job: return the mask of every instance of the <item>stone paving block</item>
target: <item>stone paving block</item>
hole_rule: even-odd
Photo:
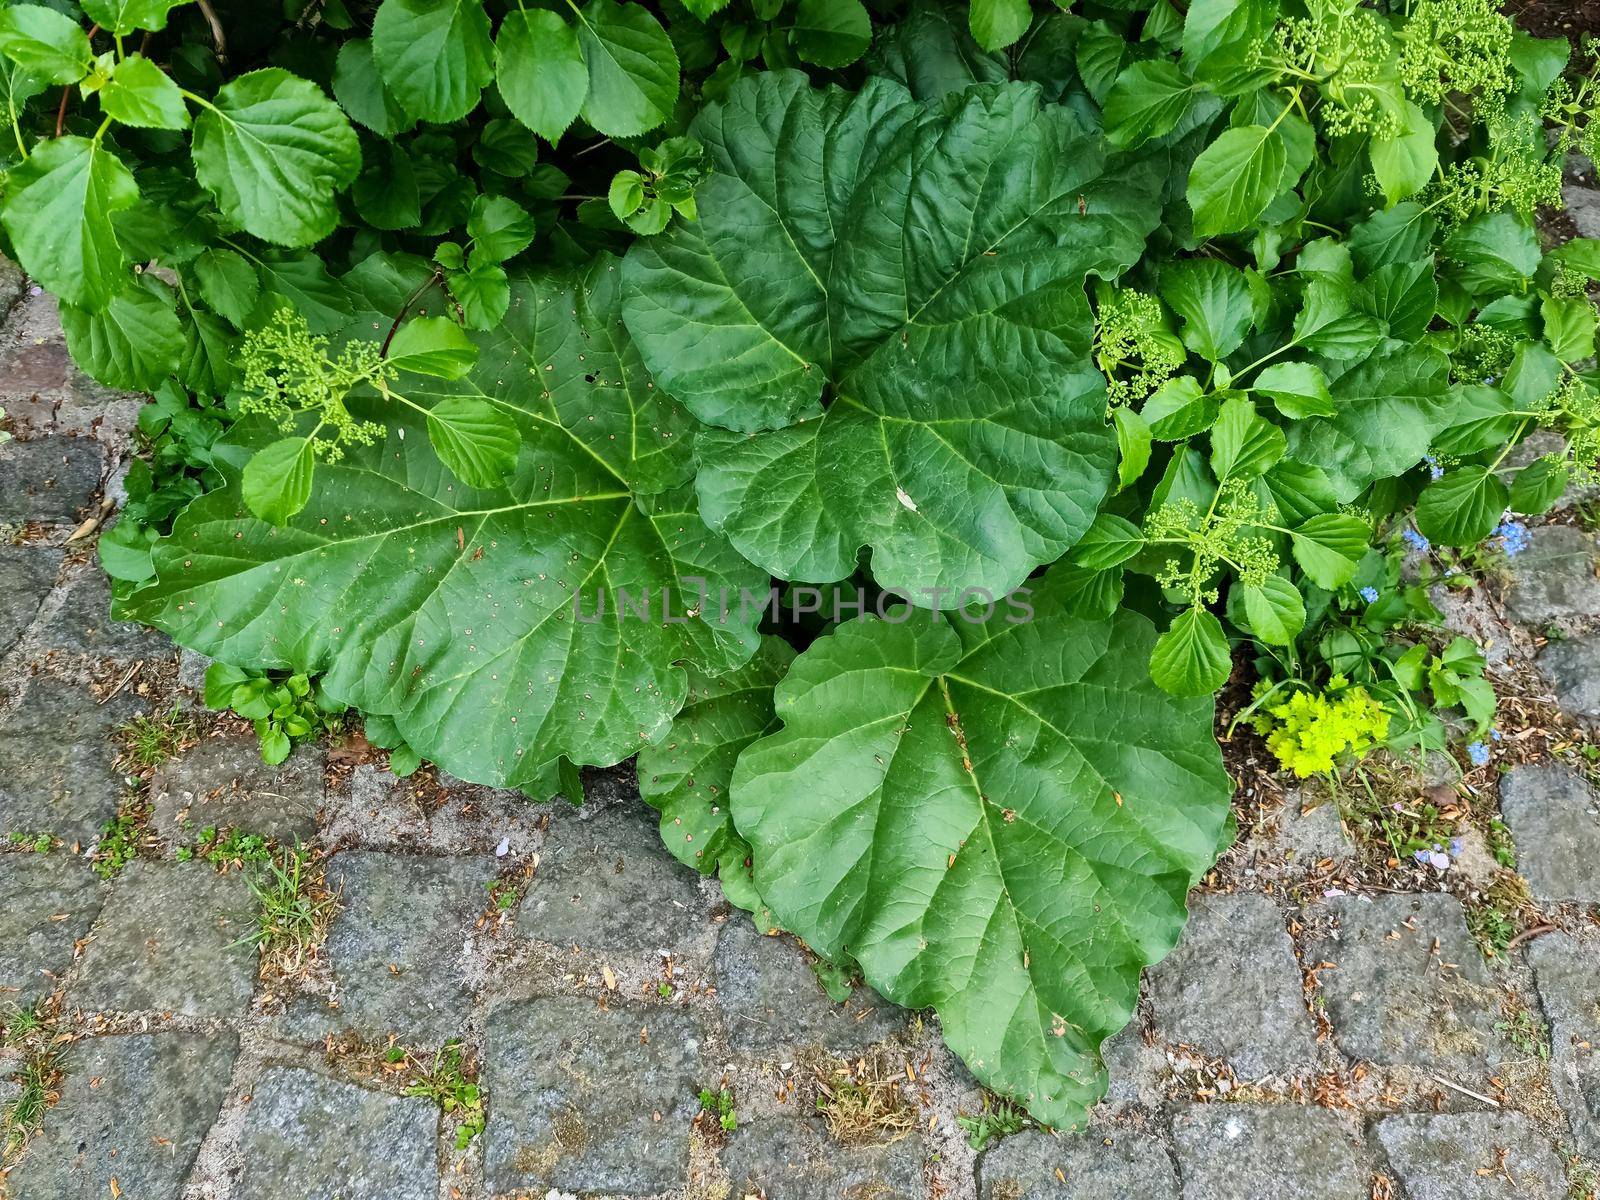
[[[71,846],[75,840],[86,846],[95,840],[104,822],[114,815],[124,790],[123,776],[115,768],[118,728],[148,707],[127,691],[100,705],[87,690],[51,679],[34,678],[16,706],[0,720],[0,824],[7,829],[53,832]]]
[[[1591,935],[1585,942],[1564,933],[1551,933],[1534,940],[1526,950],[1544,1014],[1551,1023],[1551,1073],[1556,1095],[1579,1141],[1591,1156],[1600,1155],[1600,939]]]
[[[280,1068],[267,1071],[253,1086],[239,1141],[239,1169],[231,1194],[234,1200],[433,1200],[438,1196],[437,1139],[439,1110],[426,1099],[384,1095],[300,1069]]]
[[[1557,902],[1600,903],[1600,796],[1579,774],[1555,762],[1517,766],[1502,777],[1499,787],[1501,813],[1515,840],[1518,868],[1536,899]]]
[[[1559,707],[1569,715],[1593,721],[1600,718],[1600,635],[1551,642],[1537,655],[1536,666],[1549,682]]]
[[[1518,621],[1540,628],[1551,622],[1600,615],[1600,580],[1595,573],[1600,564],[1600,544],[1593,535],[1573,526],[1555,524],[1531,528],[1527,547],[1505,564],[1510,576],[1505,596],[1506,607]]]
[[[543,1191],[655,1193],[681,1187],[686,1179],[690,1126],[698,1107],[697,1092],[705,1083],[700,1034],[688,1014],[663,1008],[599,1007],[589,998],[568,997],[503,1003],[490,1014],[487,1027],[484,1077],[489,1093],[484,1165],[491,1192]]]
[[[49,436],[25,442],[15,440],[0,444],[0,523],[29,521],[71,523],[78,521],[100,490],[104,455],[98,444],[90,439]]]
[[[1101,1053],[1108,1079],[1105,1101],[1111,1105],[1139,1103],[1155,1106],[1160,1103],[1159,1086],[1161,1077],[1167,1066],[1165,1050],[1146,1044],[1137,1013],[1127,1026],[1102,1043]]]
[[[1236,1103],[1187,1106],[1173,1117],[1172,1130],[1184,1200],[1370,1200],[1369,1179],[1343,1122],[1329,1110],[1288,1104],[1257,1107]]]
[[[9,1180],[12,1200],[100,1200],[118,1195],[130,1200],[176,1200],[201,1143],[217,1115],[229,1085],[238,1039],[227,1035],[174,1033],[99,1037],[75,1044],[68,1052],[60,1101],[46,1116],[42,1127]]]
[[[1397,1115],[1378,1120],[1374,1131],[1410,1200],[1566,1200],[1567,1192],[1562,1164],[1535,1126],[1522,1113],[1508,1112],[1479,1112],[1444,1115]]]
[[[1171,1158],[1162,1143],[1152,1135],[1095,1131],[1079,1135],[1053,1136],[1041,1131],[1026,1131],[1004,1139],[980,1156],[976,1167],[980,1200],[1179,1200],[1179,1189]]]
[[[208,737],[156,770],[150,786],[156,831],[177,842],[189,841],[206,827],[227,828],[269,836],[286,845],[310,839],[317,830],[317,814],[325,799],[326,749],[320,744],[299,747],[284,763],[272,767],[262,762],[258,742],[253,736]]]
[[[1506,1056],[1506,1046],[1493,1027],[1499,1020],[1499,1002],[1480,954],[1469,934],[1459,901],[1446,894],[1336,897],[1326,905],[1339,922],[1339,937],[1317,941],[1306,950],[1307,961],[1334,963],[1320,971],[1321,990],[1339,1047],[1350,1057],[1387,1065],[1415,1064],[1460,1073],[1480,1073]]]
[[[0,595],[6,599],[0,605],[0,657],[4,656],[33,622],[44,598],[52,587],[62,559],[62,551],[40,546],[0,546]]]
[[[219,874],[207,864],[134,861],[118,875],[90,940],[68,983],[67,1006],[92,1011],[148,1011],[210,1017],[242,1016],[248,1006],[256,971],[256,954],[242,940],[255,930],[255,904],[241,872]]]
[[[1259,846],[1266,854],[1279,856],[1301,868],[1308,869],[1325,860],[1341,863],[1351,860],[1355,854],[1355,846],[1343,827],[1336,804],[1325,802],[1303,810],[1300,797],[1292,791],[1264,829],[1259,826],[1252,836],[1252,846]]]
[[[1568,185],[1563,188],[1563,198],[1568,213],[1582,237],[1600,237],[1600,191],[1587,187]]]
[[[764,937],[743,913],[736,913],[727,920],[719,936],[715,957],[717,1001],[733,1046],[753,1054],[775,1054],[817,1044],[835,1052],[852,1053],[885,1039],[904,1027],[904,1011],[860,985],[843,1005],[829,1000],[802,948],[786,936]]]
[[[102,428],[118,432],[131,429],[145,398],[107,388],[77,369],[67,352],[54,297],[34,287],[0,328],[0,403],[18,433],[33,436],[49,432],[87,432]],[[0,299],[11,294],[0,277]]]
[[[929,1195],[924,1180],[921,1144],[913,1134],[889,1143],[845,1146],[831,1139],[820,1120],[780,1119],[741,1124],[729,1137],[723,1152],[723,1163],[732,1184],[732,1197],[760,1196],[766,1200],[924,1200]]]
[[[86,563],[70,569],[64,584],[68,592],[60,608],[43,623],[36,638],[45,653],[45,663],[68,665],[75,660],[97,663],[109,661],[120,665],[170,658],[175,652],[168,638],[138,623],[113,620],[110,615],[111,596],[109,579],[96,563]]]
[[[1281,914],[1273,900],[1260,894],[1242,893],[1227,895],[1197,895],[1191,898],[1191,917],[1174,952],[1151,973],[1150,990],[1159,1035],[1171,1042],[1187,1044],[1207,1055],[1228,1058],[1242,1077],[1255,1078],[1313,1064],[1317,1055],[1315,1029],[1305,1004],[1301,971]]]
[[[586,819],[578,809],[555,807],[541,855],[541,866],[517,913],[518,932],[550,943],[599,952],[653,954],[658,950],[682,956],[703,943],[711,934],[710,905],[699,888],[696,875],[684,869],[661,845],[655,817],[636,796],[633,805],[614,805]]]
[[[54,991],[56,979],[72,962],[74,942],[87,934],[101,905],[101,892],[91,867],[79,858],[57,852],[48,854],[0,854],[0,1005],[11,1002],[26,1006],[39,997]]]
[[[328,1018],[331,1028],[349,1029],[376,1040],[394,1032],[407,1045],[437,1046],[462,1033],[473,997],[462,976],[461,954],[474,935],[474,922],[488,903],[486,884],[497,875],[493,858],[438,859],[360,851],[339,853],[329,861],[326,884],[340,899],[341,908],[329,932],[325,951],[338,990],[339,1010]]]

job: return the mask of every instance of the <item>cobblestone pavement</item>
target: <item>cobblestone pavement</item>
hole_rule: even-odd
[[[1504,580],[1440,596],[1453,624],[1487,642],[1512,716],[1500,754],[1510,772],[1441,773],[1434,797],[1476,815],[1450,871],[1391,862],[1348,828],[1337,807],[1252,782],[1238,796],[1242,841],[1192,899],[1193,919],[1175,955],[1148,975],[1137,1022],[1107,1046],[1112,1089],[1086,1136],[1023,1130],[973,1150],[958,1117],[984,1114],[984,1097],[926,1020],[861,991],[834,1006],[795,942],[766,935],[665,854],[626,769],[591,773],[586,805],[542,804],[425,773],[399,781],[358,742],[302,748],[280,768],[263,767],[247,729],[200,709],[202,667],[150,633],[106,620],[107,587],[78,528],[115,500],[137,398],[105,393],[70,368],[50,301],[11,275],[0,290],[12,311],[0,333],[0,402],[17,437],[0,455],[0,832],[30,835],[0,850],[0,1010],[39,1006],[44,1026],[0,1049],[0,1102],[14,1107],[1,1194],[14,1200],[498,1200],[555,1195],[791,1200],[1490,1200],[1584,1196],[1585,1156],[1600,1157],[1600,803],[1581,766],[1582,720],[1600,716],[1600,540],[1562,516],[1539,528]],[[218,871],[188,851],[210,826],[312,846],[337,907],[320,952],[299,971],[264,967],[246,941],[257,915],[246,871]],[[179,705],[199,720],[179,756],[130,776],[117,731]],[[486,1105],[479,1135],[407,1084],[452,1045]],[[1475,940],[1509,896],[1526,934],[1488,961]],[[103,825],[119,812],[134,830],[135,859],[111,873]],[[1516,873],[1499,869],[1480,834],[1496,810],[1516,843]],[[700,1113],[699,1089],[732,1092],[737,1129]],[[874,1098],[889,1115],[852,1121],[848,1101]],[[30,851],[35,833],[54,835],[48,853]]]

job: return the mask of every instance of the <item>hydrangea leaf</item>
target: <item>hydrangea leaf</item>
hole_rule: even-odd
[[[1088,525],[1116,466],[1115,435],[1104,420],[1104,383],[1087,356],[1093,328],[1083,284],[1087,275],[1115,276],[1137,259],[1158,215],[1160,163],[1107,160],[1103,139],[1084,131],[1068,109],[1042,105],[1037,87],[1021,84],[977,87],[946,103],[918,104],[896,83],[874,78],[858,93],[811,89],[799,73],[777,71],[743,81],[693,126],[716,167],[697,195],[700,219],[634,245],[626,262],[625,320],[656,379],[702,420],[723,428],[701,434],[699,487],[704,515],[751,560],[784,578],[831,582],[855,570],[860,546],[871,546],[875,578],[936,607],[951,607],[966,586],[1001,593],[1068,548]]]
[[[372,21],[372,53],[384,83],[412,118],[445,124],[464,117],[477,105],[483,88],[495,77],[491,25],[482,0],[384,0]]]
[[[588,90],[588,71],[575,29],[553,11],[535,10],[509,13],[500,27],[495,43],[498,88],[508,108],[520,122],[550,142],[556,141],[577,116]]]
[[[1211,699],[1179,700],[1157,689],[1146,669],[1156,632],[1144,617],[1125,610],[1108,621],[1079,621],[1041,592],[1035,621],[972,623],[955,614],[908,612],[900,623],[869,617],[849,621],[802,653],[775,693],[783,730],[757,741],[741,755],[733,777],[734,822],[753,847],[757,887],[778,921],[828,959],[855,958],[870,986],[902,1006],[937,1009],[946,1041],[983,1083],[1022,1102],[1039,1122],[1076,1127],[1105,1089],[1098,1049],[1134,1012],[1140,971],[1170,951],[1183,925],[1186,892],[1211,865],[1226,839],[1230,786],[1213,736]]]
[[[371,447],[349,446],[340,461],[318,463],[307,504],[280,529],[249,516],[235,482],[192,503],[153,553],[156,579],[124,600],[121,612],[165,630],[181,643],[234,665],[324,673],[324,691],[339,702],[391,718],[406,744],[460,778],[506,786],[530,785],[558,755],[583,764],[614,764],[662,735],[688,695],[687,667],[715,675],[741,666],[756,650],[755,611],[690,615],[703,586],[713,595],[764,590],[767,580],[700,521],[686,480],[691,464],[690,422],[641,370],[618,320],[617,263],[602,258],[583,279],[557,274],[516,279],[506,320],[494,331],[476,336],[478,364],[460,381],[401,375],[394,389],[425,410],[463,396],[491,404],[515,423],[521,446],[512,473],[498,486],[475,489],[445,468],[429,439],[424,413],[372,397],[350,400],[355,417],[382,420],[389,433]],[[249,420],[234,428],[249,451],[283,435]],[[648,594],[649,617],[618,610],[624,587],[635,602]]]
[[[293,247],[310,245],[331,233],[339,218],[335,195],[354,181],[361,165],[360,143],[344,112],[314,84],[278,67],[246,73],[221,87],[213,103],[194,122],[193,157],[198,180],[213,195],[225,216],[252,234],[275,244]]]
[[[153,390],[175,369],[184,350],[184,331],[173,309],[170,290],[152,279],[130,284],[113,298],[104,311],[94,312],[63,304],[60,310],[63,332],[74,361],[94,378],[110,387],[141,391]]]
[[[754,913],[762,907],[750,867],[750,846],[734,827],[730,802],[730,788],[736,760],[745,747],[778,728],[773,709],[773,692],[796,655],[782,639],[767,635],[748,665],[714,678],[691,672],[687,702],[660,743],[641,749],[637,760],[641,797],[660,812],[660,831],[665,846],[679,861],[703,874],[717,873],[728,901]]]
[[[662,125],[670,115],[679,93],[679,60],[670,38],[655,17],[643,5],[605,0],[594,0],[578,11],[577,35],[588,71],[588,91],[582,107],[583,118],[598,131],[610,137],[636,136]]]

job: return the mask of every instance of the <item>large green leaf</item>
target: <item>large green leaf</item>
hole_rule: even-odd
[[[512,474],[497,487],[473,488],[440,463],[421,412],[373,399],[351,401],[356,416],[382,420],[390,432],[371,447],[350,446],[339,462],[320,462],[306,506],[279,529],[247,515],[236,483],[194,502],[153,552],[157,579],[126,599],[121,612],[166,630],[178,641],[234,665],[323,672],[326,695],[392,721],[408,746],[464,779],[515,786],[537,780],[540,766],[563,754],[580,763],[614,763],[662,735],[689,693],[685,665],[713,675],[738,667],[754,653],[756,609],[738,605],[739,588],[765,593],[766,579],[702,524],[685,481],[691,466],[690,421],[644,374],[618,320],[618,264],[602,258],[583,282],[563,275],[517,279],[507,319],[494,332],[476,336],[478,365],[461,381],[402,375],[395,389],[426,410],[466,398],[492,404],[515,424],[521,445]],[[278,430],[245,424],[236,427],[252,451],[282,437]],[[636,602],[648,592],[649,617],[619,610],[620,588]],[[726,622],[716,600],[731,595]]]
[[[958,614],[914,613],[903,623],[861,617],[811,645],[776,689],[776,710],[786,727],[743,752],[733,778],[734,822],[753,847],[757,888],[779,922],[829,959],[853,955],[871,986],[901,1005],[936,1008],[948,1043],[984,1083],[1023,1102],[1040,1122],[1077,1126],[1104,1090],[1099,1045],[1127,1022],[1137,1000],[1139,971],[1170,951],[1183,925],[1186,892],[1212,863],[1225,839],[1230,787],[1212,732],[1212,702],[1176,699],[1155,688],[1145,667],[1156,635],[1146,618],[1125,610],[1106,622],[1078,621],[1042,592],[1034,621],[970,623]]]
[[[245,74],[220,88],[214,102],[195,120],[193,153],[197,179],[212,193],[225,216],[262,240],[290,247],[311,245],[331,232],[339,219],[335,195],[354,181],[361,165],[360,143],[342,110],[314,84],[276,67]]]
[[[724,428],[701,434],[699,488],[703,514],[751,560],[785,578],[830,582],[854,571],[860,546],[872,547],[875,578],[934,607],[951,607],[964,586],[1003,592],[1071,545],[1091,520],[1115,467],[1115,437],[1104,421],[1104,387],[1088,356],[1093,324],[1083,286],[1087,274],[1114,277],[1137,259],[1158,215],[1160,164],[1107,161],[1102,140],[1084,131],[1068,109],[1043,106],[1033,85],[979,86],[946,103],[918,104],[887,79],[871,79],[859,93],[811,89],[799,73],[779,71],[744,80],[694,124],[717,168],[698,192],[699,219],[634,245],[626,261],[625,319],[656,379],[701,419]]]
[[[445,124],[462,118],[478,104],[482,89],[494,78],[494,52],[489,19],[482,0],[383,0],[372,24],[372,54],[384,82],[412,118]]]
[[[61,322],[69,351],[79,367],[107,386],[134,391],[153,391],[177,366],[184,347],[183,330],[173,310],[170,289],[152,280],[146,285],[130,284],[101,312],[83,310],[64,304],[61,308]]]
[[[736,760],[747,745],[778,727],[773,710],[773,689],[787,672],[795,655],[785,641],[768,635],[748,665],[714,678],[691,671],[688,698],[665,737],[640,751],[637,766],[641,797],[660,812],[660,832],[667,849],[681,862],[704,874],[718,874],[728,900],[753,913],[762,905],[752,877],[749,845],[734,827],[729,795]]]

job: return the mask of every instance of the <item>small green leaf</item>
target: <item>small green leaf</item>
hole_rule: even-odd
[[[82,0],[82,6],[86,15],[103,29],[121,37],[137,30],[160,32],[166,27],[170,10],[188,2],[188,0]]]
[[[1400,132],[1390,137],[1374,137],[1369,145],[1369,152],[1375,175],[1387,201],[1391,206],[1421,190],[1432,178],[1439,161],[1434,124],[1416,104],[1406,99],[1403,103]]]
[[[495,54],[498,88],[509,110],[524,126],[554,143],[577,117],[589,87],[588,69],[575,30],[555,12],[538,9],[508,13],[496,37]]]
[[[1243,271],[1215,259],[1189,259],[1175,264],[1163,272],[1159,288],[1161,297],[1184,321],[1181,333],[1183,344],[1209,362],[1217,363],[1241,345],[1254,320],[1254,303],[1249,280]]]
[[[310,245],[331,233],[338,220],[335,194],[355,181],[361,165],[360,143],[342,110],[313,83],[276,67],[243,74],[220,89],[213,103],[195,121],[192,153],[198,180],[212,193],[225,217],[267,242],[293,247]]]
[[[1510,507],[1516,512],[1528,515],[1539,515],[1552,507],[1565,491],[1570,479],[1570,469],[1560,458],[1539,458],[1517,472],[1510,491]]]
[[[1219,482],[1230,478],[1249,479],[1261,474],[1283,457],[1286,449],[1286,439],[1283,430],[1259,415],[1250,400],[1236,396],[1223,404],[1218,418],[1211,431],[1211,465]]]
[[[498,264],[476,265],[470,271],[450,272],[446,281],[451,293],[460,305],[467,328],[485,330],[495,327],[505,316],[510,302],[510,286],[506,270]]]
[[[56,84],[72,84],[87,74],[94,55],[88,37],[76,21],[50,8],[33,4],[15,4],[0,11],[0,54],[40,79]]]
[[[114,68],[111,80],[98,94],[104,113],[125,125],[148,128],[183,129],[189,124],[189,114],[178,85],[150,60],[135,54],[124,59]]]
[[[1145,401],[1140,414],[1148,424],[1152,437],[1161,441],[1180,441],[1206,430],[1215,422],[1219,411],[1219,402],[1215,396],[1208,395],[1198,381],[1188,376],[1180,376],[1167,381]]]
[[[1029,27],[1032,17],[1029,0],[969,0],[969,26],[973,37],[983,49],[991,51],[1001,50],[1015,43]]]
[[[1227,640],[1218,617],[1202,607],[1193,607],[1180,614],[1157,640],[1150,659],[1150,675],[1164,691],[1179,697],[1197,697],[1214,693],[1222,687],[1231,672],[1232,666]]]
[[[416,119],[442,124],[461,119],[477,106],[483,88],[494,79],[494,53],[490,22],[482,0],[384,0],[372,21],[372,54],[384,82],[409,115]]]
[[[1142,475],[1149,462],[1152,446],[1152,433],[1149,425],[1141,414],[1122,405],[1113,410],[1113,423],[1117,436],[1119,453],[1118,476],[1118,490],[1126,489]]]
[[[1306,287],[1301,307],[1296,316],[1293,330],[1295,342],[1307,349],[1330,358],[1343,359],[1360,358],[1370,353],[1383,339],[1383,331],[1371,315],[1353,307],[1350,287],[1330,279],[1317,278]]]
[[[1288,163],[1287,147],[1277,131],[1258,124],[1225,130],[1196,158],[1188,181],[1187,198],[1193,212],[1196,236],[1206,237],[1243,230],[1250,226],[1284,187]]]
[[[417,317],[402,325],[390,343],[388,361],[397,369],[444,379],[459,379],[469,373],[477,361],[477,347],[456,323],[444,317]]]
[[[1470,464],[1453,470],[1429,485],[1418,498],[1415,515],[1418,530],[1431,541],[1441,545],[1459,547],[1474,545],[1488,536],[1498,523],[1510,500],[1508,488],[1482,465]]]
[[[1350,580],[1369,546],[1372,535],[1367,525],[1357,517],[1338,513],[1327,513],[1312,517],[1290,533],[1294,556],[1314,584],[1330,590],[1336,589]]]
[[[1073,564],[1095,570],[1105,570],[1120,565],[1135,556],[1145,545],[1145,536],[1138,526],[1122,517],[1102,511],[1069,555]]]
[[[32,277],[66,303],[90,310],[103,310],[126,281],[123,253],[112,223],[112,213],[132,207],[139,199],[138,187],[126,166],[101,143],[72,135],[41,142],[29,157],[11,170],[7,183],[7,201],[0,215],[21,263]]]
[[[1284,362],[1270,365],[1261,371],[1251,389],[1271,398],[1279,412],[1291,419],[1319,416],[1332,416],[1336,409],[1324,372],[1314,364],[1303,362]]]
[[[520,437],[515,421],[488,401],[472,397],[452,396],[439,401],[428,413],[427,426],[430,440],[441,461],[448,469],[469,486],[485,488],[497,486],[516,466]]]
[[[837,69],[855,63],[866,51],[872,39],[872,20],[860,0],[799,0],[794,19],[793,34],[797,54],[804,61],[824,68]],[[1026,8],[1028,0],[1015,0]]]
[[[634,3],[619,4],[612,0],[593,0],[579,12],[578,36],[589,74],[588,92],[582,108],[584,119],[599,132],[615,138],[642,134],[663,124],[671,113],[679,92],[679,59],[670,39],[654,16],[642,5]]]
[[[479,196],[474,203],[465,227],[473,242],[471,261],[473,265],[504,262],[530,246],[535,234],[534,220],[521,205],[503,196]]]
[[[289,437],[271,443],[255,453],[244,467],[240,491],[245,504],[254,515],[274,525],[281,526],[306,506],[311,494],[315,464],[311,441],[304,437]]]
[[[151,391],[177,368],[185,346],[183,330],[170,302],[142,286],[131,284],[98,313],[62,304],[61,321],[69,351],[80,368],[107,386],[132,391]]]
[[[1163,136],[1173,130],[1191,108],[1195,94],[1193,82],[1174,64],[1164,59],[1134,63],[1120,74],[1107,97],[1104,107],[1104,121],[1108,140],[1115,146],[1132,149],[1152,138]]]
[[[1559,298],[1547,297],[1543,300],[1541,311],[1545,328],[1545,336],[1551,350],[1560,361],[1569,364],[1594,356],[1597,323],[1600,323],[1594,304],[1584,297]]]
[[[332,81],[334,95],[349,117],[384,138],[391,138],[411,127],[415,123],[389,89],[378,72],[370,38],[350,40],[341,46],[335,65]]]
[[[1234,585],[1241,598],[1251,633],[1260,640],[1272,645],[1290,645],[1305,624],[1306,614],[1303,600],[1297,587],[1289,580],[1277,574],[1267,576],[1260,586],[1240,582]]]

